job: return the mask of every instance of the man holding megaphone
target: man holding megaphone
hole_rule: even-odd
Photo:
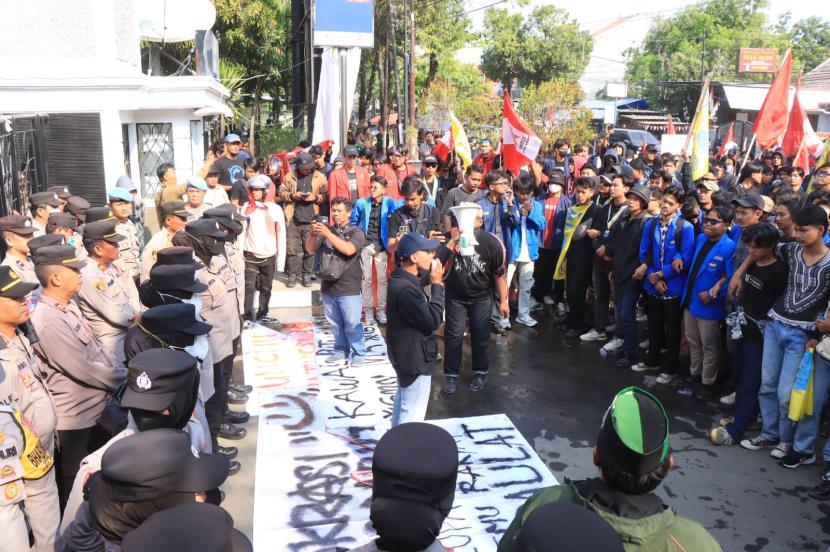
[[[502,318],[509,315],[505,274],[505,249],[500,240],[482,228],[483,221],[481,205],[466,202],[450,209],[459,226],[452,230],[450,239],[436,253],[445,269],[445,353],[444,362],[445,382],[442,391],[450,396],[456,392],[462,357],[462,344],[465,328],[469,319],[471,339],[473,380],[468,389],[474,393],[485,389],[489,367],[488,350],[490,338],[490,315],[495,291],[499,299],[499,310]]]

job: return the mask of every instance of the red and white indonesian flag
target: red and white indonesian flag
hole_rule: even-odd
[[[801,104],[799,97],[801,81],[799,77],[788,121],[787,129],[781,143],[784,154],[797,156],[792,165],[802,167],[807,173],[810,168],[810,160],[817,152],[821,144],[821,140],[815,133],[804,109]]]
[[[537,156],[542,143],[541,139],[526,125],[515,111],[508,91],[506,89],[504,95],[503,119],[501,152],[504,168],[510,170],[514,175],[518,175],[522,167],[535,160]]]

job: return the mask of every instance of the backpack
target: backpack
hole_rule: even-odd
[[[346,257],[335,248],[326,244],[321,253],[320,276],[321,280],[329,282],[334,282],[340,279],[346,271],[354,262],[359,256],[359,251],[350,257]],[[348,224],[340,229],[332,230],[341,238],[353,225]]]
[[[675,225],[674,237],[675,245],[676,249],[679,251],[682,245],[683,230],[687,224],[691,224],[681,217],[677,220],[681,223]],[[654,217],[650,219],[651,225],[647,227],[647,231],[650,236],[653,232],[658,217]]]

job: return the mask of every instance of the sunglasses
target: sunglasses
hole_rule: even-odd
[[[425,163],[424,165],[425,167],[436,168],[437,166],[437,164],[433,163]]]
[[[722,223],[723,221],[721,220],[709,218],[704,218],[706,219],[703,219],[704,224],[709,225],[716,225]]]

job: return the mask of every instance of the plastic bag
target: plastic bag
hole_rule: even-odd
[[[800,421],[804,416],[813,414],[813,360],[814,350],[811,348],[806,350],[802,358],[791,393],[788,416],[793,421]]]

